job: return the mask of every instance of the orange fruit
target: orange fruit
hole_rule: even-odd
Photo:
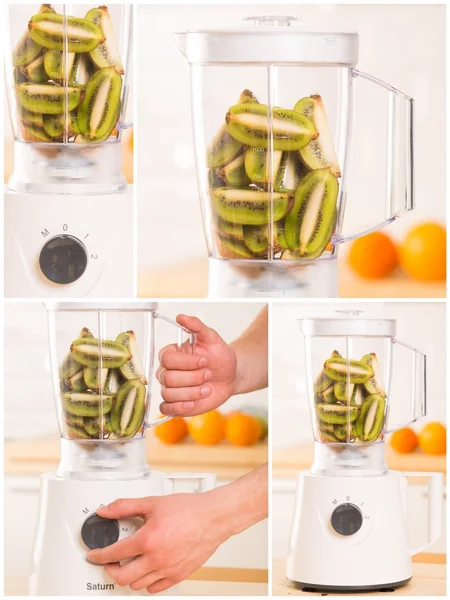
[[[351,246],[348,257],[349,263],[354,272],[363,278],[370,279],[376,279],[388,276],[398,266],[398,254],[396,246],[390,237],[384,233],[380,232],[373,232],[354,241]]]
[[[424,426],[419,435],[419,445],[422,451],[428,454],[441,455],[446,453],[446,427],[440,423],[432,422]]]
[[[392,447],[396,452],[401,453],[408,453],[413,452],[416,448],[418,444],[418,438],[415,432],[411,428],[407,427],[396,431],[392,434],[390,442]]]
[[[175,417],[167,421],[155,426],[155,436],[161,441],[166,444],[176,444],[185,438],[188,432],[186,421],[181,417]]]
[[[417,226],[410,230],[400,248],[400,263],[404,270],[414,279],[426,281],[441,281],[446,279],[446,229],[438,223],[427,222]]]
[[[213,445],[217,444],[225,438],[225,426],[226,420],[225,416],[217,410],[213,410],[204,414],[188,418],[188,431],[193,440],[202,445]]]
[[[258,418],[254,416],[240,412],[234,412],[233,414],[229,415],[226,421],[225,435],[227,440],[233,445],[240,446],[247,446],[252,445],[261,439],[263,432],[262,424]]]

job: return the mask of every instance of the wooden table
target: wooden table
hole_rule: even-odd
[[[298,471],[309,469],[312,465],[314,452],[314,444],[310,442],[290,447],[278,448],[273,451],[272,462],[272,473],[274,477],[285,478],[295,478]],[[392,470],[407,472],[417,471],[422,472],[440,472],[446,475],[446,456],[431,456],[417,450],[409,454],[400,454],[394,451],[387,442],[385,445],[385,454],[387,466]]]
[[[410,583],[392,592],[374,592],[358,593],[358,596],[366,596],[383,595],[384,597],[393,595],[402,596],[446,596],[446,567],[443,555],[434,555],[435,560],[441,563],[419,562],[413,562],[413,577]],[[349,596],[348,593],[338,594],[340,593],[326,594],[322,593],[304,592],[287,585],[285,581],[285,562],[282,560],[275,560],[273,564],[272,583],[272,592],[273,596],[321,596],[325,595],[340,596]],[[421,556],[434,556],[432,555],[417,555],[416,559],[420,559]]]
[[[187,471],[195,473],[208,472],[215,473],[219,479],[234,480],[268,461],[268,447],[265,441],[249,447],[237,447],[224,442],[214,446],[201,446],[188,439],[180,444],[172,445],[162,444],[154,435],[150,434],[146,436],[147,461],[153,469],[166,472],[180,472]],[[31,476],[55,470],[59,462],[60,450],[60,437],[54,433],[47,436],[28,440],[6,441],[4,446],[5,468],[5,475],[16,476]]]
[[[207,296],[208,276],[208,263],[205,250],[205,256],[156,269],[140,270],[138,274],[138,296],[144,298],[202,298]],[[443,298],[447,295],[445,282],[421,282],[413,281],[400,272],[386,279],[372,281],[364,280],[353,274],[342,257],[338,261],[339,283],[339,296],[343,298]]]

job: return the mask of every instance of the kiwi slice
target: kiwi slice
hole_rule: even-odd
[[[119,74],[123,74],[124,70],[119,51],[110,14],[106,6],[101,6],[98,8],[93,8],[86,14],[85,19],[93,23],[99,27],[104,34],[105,40],[96,46],[89,54],[91,61],[99,68],[114,67]]]
[[[94,390],[98,392],[104,390],[107,379],[108,373],[108,368],[104,368],[100,369],[97,367],[84,367],[83,372],[83,377],[86,387],[94,391]],[[99,370],[101,373],[99,378]]]
[[[332,138],[330,133],[327,116],[325,110],[322,99],[320,95],[312,95],[311,97],[303,98],[295,105],[294,110],[302,114],[312,120],[319,134],[317,138],[312,140],[305,146],[299,150],[300,157],[307,167],[311,169],[316,169],[329,168],[331,173],[336,177],[340,177],[341,174]]]
[[[352,383],[348,381],[339,381],[334,384],[334,393],[338,401],[348,403],[346,402],[350,402],[354,392],[356,384]]]
[[[251,252],[255,254],[262,254],[267,248],[269,244],[268,233],[268,226],[244,226],[243,229],[244,242]]]
[[[254,189],[240,189],[218,188],[211,191],[212,202],[217,215],[224,220],[231,223],[245,225],[267,225],[271,217],[271,212],[275,222],[285,217],[292,205],[293,193],[289,191],[271,193]],[[272,202],[272,211],[269,209]]]
[[[377,357],[375,353],[370,353],[372,354],[367,354],[362,357],[361,362],[368,365],[373,370],[373,376],[369,380],[364,383],[364,385],[369,394],[380,394],[386,397],[386,393],[382,381],[381,374]]]
[[[82,370],[82,365],[73,358],[71,354],[67,354],[59,368],[59,379],[69,379],[78,372]]]
[[[146,390],[144,384],[138,379],[134,379],[124,383],[119,390],[115,404],[111,414],[110,422],[114,434],[121,437],[133,437],[141,426],[144,418],[146,399]]]
[[[81,369],[71,377],[67,380],[71,390],[77,392],[83,392],[87,390],[88,386],[86,385],[83,370]]]
[[[134,331],[130,330],[131,331],[124,332],[118,335],[116,342],[124,345],[129,351],[131,358],[119,368],[123,377],[128,380],[139,379],[144,384],[148,383],[146,378],[143,364],[136,338]]]
[[[320,420],[330,424],[346,424],[344,423],[355,421],[358,415],[358,411],[357,407],[337,404],[329,404],[323,403],[316,405],[316,409],[317,415]]]
[[[315,381],[314,386],[314,392],[319,393],[323,392],[334,384],[334,380],[327,375],[323,369],[319,374]],[[331,353],[330,358],[334,358],[341,357],[340,353],[336,349]]]
[[[386,404],[385,397],[381,394],[377,393],[369,396],[365,399],[361,407],[356,423],[356,432],[358,437],[361,441],[370,443],[376,440],[381,432],[384,424],[384,416]]]
[[[244,188],[250,184],[250,179],[248,178],[245,166],[245,153],[240,153],[221,169],[218,172],[219,177],[225,181],[230,186],[238,188]]]
[[[291,251],[296,252],[301,256],[307,257],[315,254],[319,251],[321,253],[329,241],[332,235],[331,226],[335,218],[339,186],[337,180],[331,173],[329,169],[321,169],[310,173],[303,179],[296,191],[293,209],[287,216],[285,222],[285,235],[288,246]]]
[[[29,111],[44,114],[60,114],[64,113],[66,104],[68,112],[74,110],[81,103],[83,96],[83,92],[82,88],[69,87],[61,86],[50,83],[43,83],[39,84],[30,82],[16,84],[16,92],[18,101],[23,108]]]
[[[87,417],[94,416],[98,416],[100,412],[105,413],[109,412],[112,408],[114,395],[101,394],[70,392],[62,394],[62,404],[65,411],[73,415]]]
[[[373,374],[372,368],[368,365],[360,361],[339,357],[333,357],[326,360],[324,365],[324,369],[327,376],[334,381],[343,382],[349,381],[351,383],[365,383]]]
[[[329,403],[333,404],[337,402],[338,399],[335,394],[335,386],[332,385],[318,395],[321,397],[321,402],[325,403]]]
[[[78,362],[84,366],[93,367],[97,367],[99,364],[100,356],[102,361],[102,367],[115,368],[122,366],[125,362],[131,358],[130,352],[124,345],[114,341],[108,340],[104,340],[100,341],[95,338],[80,338],[72,343],[70,348],[71,356]]]

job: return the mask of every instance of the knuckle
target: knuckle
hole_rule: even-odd
[[[117,576],[116,577],[116,581],[118,585],[122,587],[126,585],[127,585],[128,582],[127,577],[119,572]]]

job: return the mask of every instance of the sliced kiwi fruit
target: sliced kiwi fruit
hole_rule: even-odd
[[[247,147],[245,151],[245,169],[248,179],[257,184],[261,183],[265,184],[276,180],[283,152],[279,151],[275,151],[270,154],[268,149],[260,148]],[[296,188],[288,188],[292,190]],[[272,156],[272,160],[269,158]]]
[[[44,51],[44,58],[43,62],[44,66],[44,70],[47,76],[47,79],[57,80],[68,79],[74,63],[75,57],[75,52],[68,52],[49,50]]]
[[[68,80],[68,84],[75,87],[79,86],[84,87],[86,86],[90,77],[94,71],[94,68],[88,57],[86,53],[76,53],[75,56]]]
[[[130,352],[124,345],[114,341],[108,340],[104,340],[100,341],[95,338],[81,338],[72,342],[70,349],[71,355],[76,361],[84,366],[93,367],[98,367],[101,356],[102,367],[115,368],[122,366],[125,362],[131,358]]]
[[[148,383],[145,375],[145,371],[134,331],[130,330],[119,334],[116,339],[117,342],[125,346],[129,351],[131,358],[120,367],[120,372],[125,379],[130,380],[139,379],[144,384]]]
[[[33,41],[28,30],[21,36],[21,37],[13,50],[13,65],[16,67],[22,67],[27,65],[33,61],[42,51],[42,46]],[[39,13],[54,13],[55,11],[50,4],[42,4],[39,9]]]
[[[254,259],[255,257],[253,253],[249,249],[244,242],[239,240],[223,236],[219,234],[216,238],[217,240],[217,248],[218,254],[224,258],[235,259]]]
[[[52,137],[48,135],[44,128],[34,125],[23,123],[22,122],[21,127],[22,137],[23,141],[29,142],[42,143],[49,143],[55,141]]]
[[[124,381],[119,369],[118,368],[114,369],[108,369],[108,373],[104,387],[104,392],[106,393],[117,394],[120,387]]]
[[[306,257],[324,249],[332,235],[330,228],[335,218],[338,193],[339,188],[337,180],[328,169],[321,169],[310,173],[304,178],[296,190],[294,206],[285,219],[285,237],[290,250]]]
[[[326,423],[333,424],[346,424],[344,423],[355,421],[358,415],[358,408],[346,405],[321,403],[321,404],[316,405],[316,411],[318,418]]]
[[[69,423],[67,423],[65,429],[65,434],[68,438],[73,439],[91,439],[91,437],[82,425],[78,425]]]
[[[314,383],[314,393],[322,393],[327,389],[334,385],[334,380],[327,375],[323,369],[317,377]],[[336,349],[331,353],[330,357],[333,358],[341,357],[340,353]]]
[[[100,428],[99,419],[96,417],[83,417],[83,426],[85,430],[91,438],[99,438]]]
[[[25,76],[27,80],[36,83],[41,83],[46,82],[48,78],[44,66],[44,55],[40,54],[30,63],[24,67],[22,67],[22,72]]]
[[[382,381],[380,369],[377,357],[375,353],[371,353],[363,356],[361,362],[370,366],[373,372],[373,376],[369,380],[364,383],[365,388],[369,394],[380,394],[386,397],[386,393]]]
[[[120,74],[124,74],[124,69],[122,64],[118,46],[116,39],[110,14],[106,6],[100,6],[100,7],[89,10],[85,17],[86,20],[91,22],[98,26],[104,34],[105,40],[97,45],[94,49],[89,52],[90,59],[94,65],[99,68],[113,67]]]
[[[218,232],[222,237],[243,241],[244,239],[244,233],[243,226],[239,224],[230,223],[219,218],[215,219],[215,225]]]
[[[307,167],[314,170],[317,169],[329,168],[331,173],[336,177],[340,177],[341,174],[333,141],[330,133],[327,116],[325,110],[322,99],[320,95],[313,95],[307,98],[303,98],[294,106],[294,111],[298,112],[312,120],[319,134],[317,138],[311,141],[305,146],[299,150],[300,157]]]
[[[218,188],[210,191],[214,209],[219,217],[228,222],[236,224],[247,225],[268,225],[271,215],[275,222],[285,217],[292,205],[293,197],[293,193],[289,191],[271,193],[264,191],[253,189],[240,189]],[[272,210],[269,209],[272,202]]]
[[[267,248],[269,244],[268,234],[269,236],[268,226],[250,226],[244,226],[243,229],[244,242],[251,252],[257,255],[263,253]]]
[[[83,372],[83,376],[86,387],[92,390],[99,392],[104,390],[108,375],[108,368],[104,368],[100,369],[97,367],[84,367]]]
[[[72,391],[79,392],[83,392],[87,391],[88,387],[85,382],[83,370],[80,370],[67,380],[69,386]]]
[[[274,186],[275,190],[283,189],[281,188],[296,190],[302,180],[309,171],[299,158],[298,152],[294,151],[292,152],[283,152],[276,178]]]
[[[325,374],[331,379],[335,381],[355,383],[365,383],[369,378],[373,376],[373,372],[370,366],[360,361],[339,357],[333,357],[326,360],[324,366]]]
[[[62,395],[62,402],[64,410],[67,412],[74,415],[86,417],[93,416],[98,416],[100,412],[105,413],[109,412],[112,408],[114,396],[111,394],[95,394],[87,392],[83,393],[75,392],[68,392],[63,394]]]
[[[245,156],[244,152],[241,152],[226,165],[222,169],[218,170],[219,177],[225,181],[227,185],[238,188],[244,188],[250,184],[250,180],[246,172],[245,161]]]
[[[369,396],[365,399],[361,407],[356,423],[356,432],[359,439],[365,442],[373,442],[378,438],[382,430],[384,423],[384,418],[386,403],[385,397],[381,394],[377,393]]]
[[[74,110],[81,103],[83,96],[83,88],[61,86],[49,83],[43,83],[39,84],[30,82],[16,84],[16,92],[18,101],[23,108],[29,111],[44,114],[60,114],[64,113],[66,104],[68,112]]]
[[[339,381],[334,384],[334,393],[338,401],[348,403],[346,402],[350,402],[354,392],[356,384],[350,383],[347,379],[346,381]]]
[[[28,25],[29,30],[32,40],[41,46],[48,49],[62,51],[66,48],[70,52],[89,52],[95,48],[106,39],[99,26],[92,22],[82,18],[69,16],[67,17],[61,14],[45,12],[37,14],[32,17]]]
[[[318,135],[317,131],[313,122],[302,114],[283,108],[273,108],[269,117],[269,110],[266,105],[260,104],[247,103],[231,106],[226,116],[227,129],[233,138],[245,145],[268,149],[271,138],[273,151],[283,151],[298,150],[307,144]]]
[[[336,395],[335,394],[335,387],[336,386],[332,385],[319,394],[322,403],[336,403],[338,399]]]
[[[83,366],[73,358],[71,354],[67,354],[63,360],[59,368],[59,378],[67,380],[77,373],[82,370]]]
[[[114,67],[108,67],[97,71],[92,75],[87,84],[84,98],[78,110],[77,120],[81,135],[93,141],[103,140],[109,136],[117,123],[122,87],[122,78],[117,72]]]
[[[138,379],[133,379],[124,383],[119,390],[114,408],[111,413],[110,422],[114,434],[123,438],[133,437],[141,426],[144,418],[146,399],[146,390],[144,384]]]
[[[214,169],[223,167],[239,154],[243,150],[243,145],[232,137],[228,132],[226,124],[224,123],[214,137],[206,152],[206,162],[207,166]],[[257,99],[252,92],[248,90],[244,90],[240,96],[238,102],[239,104],[250,103],[258,103]]]

